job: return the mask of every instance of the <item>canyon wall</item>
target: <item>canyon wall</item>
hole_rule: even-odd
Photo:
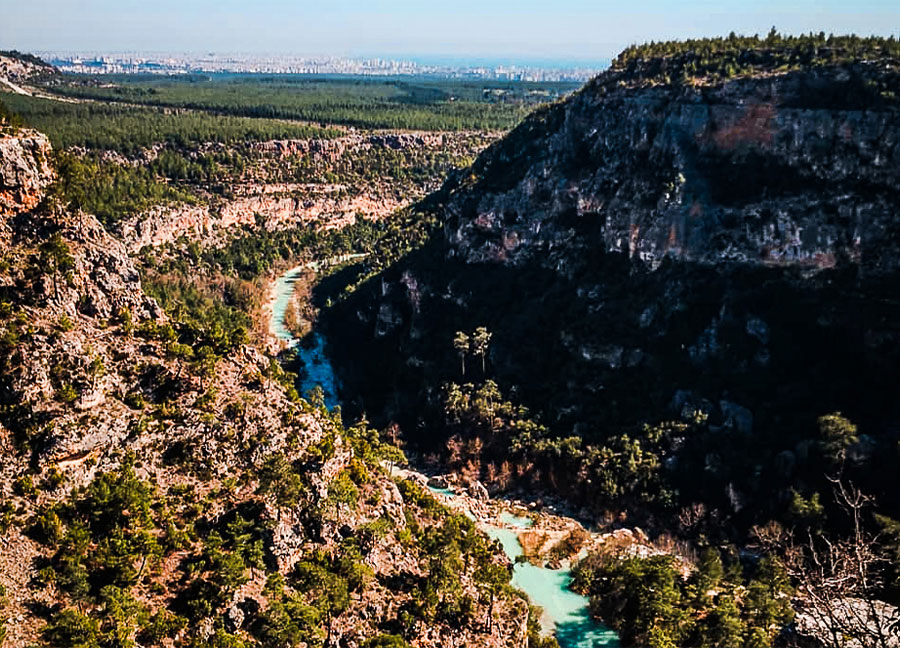
[[[892,431],[900,413],[887,385],[897,380],[900,311],[894,298],[900,266],[900,112],[894,94],[879,88],[899,87],[897,69],[880,64],[852,64],[694,84],[633,77],[615,70],[603,74],[567,100],[538,110],[421,205],[437,214],[440,225],[429,243],[374,279],[324,318],[337,336],[360,343],[335,345],[335,360],[347,393],[360,409],[422,426],[404,415],[419,403],[436,401],[443,381],[480,380],[480,373],[463,378],[451,342],[455,333],[486,325],[493,333],[486,373],[543,417],[556,434],[596,440],[652,422],[705,412],[713,427],[769,436],[772,451],[798,451],[795,445],[815,428],[816,416],[840,409],[878,434]]]

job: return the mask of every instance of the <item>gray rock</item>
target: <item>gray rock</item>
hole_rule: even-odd
[[[224,621],[226,630],[233,633],[240,629],[244,622],[245,616],[243,611],[238,604],[234,604],[228,608],[225,614]]]
[[[722,400],[719,405],[722,413],[724,426],[744,434],[751,434],[753,426],[753,414],[749,409],[732,402]]]
[[[485,486],[480,481],[474,480],[468,484],[467,489],[468,494],[476,500],[485,501],[489,499],[489,494]]]
[[[443,475],[439,475],[437,476],[433,476],[428,479],[427,484],[428,487],[443,489],[450,488],[450,485],[447,476]]]

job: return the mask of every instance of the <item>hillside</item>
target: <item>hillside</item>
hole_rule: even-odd
[[[0,77],[12,82],[19,83],[46,79],[59,73],[56,68],[35,56],[13,50],[14,51],[0,51]]]
[[[778,44],[657,44],[629,51],[573,97],[538,110],[418,207],[438,223],[428,243],[356,289],[326,315],[347,402],[374,419],[400,421],[411,443],[500,490],[514,488],[559,494],[610,525],[639,523],[702,546],[747,547],[765,524],[838,536],[849,529],[831,478],[854,484],[874,497],[883,522],[900,514],[895,466],[900,414],[894,390],[898,377],[900,246],[900,104],[896,42],[874,40],[832,51],[814,37]],[[896,601],[895,588],[868,590]],[[867,513],[872,533],[881,529]],[[746,65],[728,70],[731,59]]]
[[[636,377],[648,387],[634,396],[644,401],[661,378],[656,412],[679,390],[691,389],[690,379],[706,376],[721,392],[705,396],[716,403],[726,388],[709,373],[715,355],[735,387],[741,375],[762,386],[764,376],[776,368],[804,373],[816,356],[835,365],[829,335],[850,335],[860,347],[846,350],[849,362],[866,363],[866,346],[887,340],[889,321],[873,313],[868,343],[841,326],[841,313],[857,315],[856,307],[841,300],[818,300],[819,291],[833,290],[851,301],[867,291],[887,292],[897,267],[898,113],[894,105],[877,105],[863,112],[845,102],[867,100],[852,91],[872,80],[897,85],[896,72],[860,63],[698,86],[677,84],[635,88],[618,69],[600,76],[571,99],[540,110],[451,180],[422,207],[440,214],[440,230],[427,247],[372,284],[394,281],[383,299],[361,290],[348,309],[364,306],[370,314],[360,326],[389,353],[400,344],[406,357],[427,358],[430,377],[453,377],[456,361],[450,343],[453,332],[484,324],[493,331],[491,362],[501,377],[565,385],[529,395],[536,403],[558,398],[553,410],[607,406],[617,385]],[[773,354],[772,345],[801,330],[817,340],[785,340],[789,358]],[[412,289],[395,281],[406,271],[417,283],[415,304],[409,298]],[[877,376],[856,366],[851,382]],[[852,407],[849,398],[831,402],[831,408]],[[807,310],[808,303],[828,310],[827,317]],[[877,399],[884,390],[872,389],[867,396]],[[673,372],[686,382],[673,385]],[[882,309],[891,303],[872,299]],[[577,378],[583,368],[590,381]]]
[[[0,51],[0,92],[11,92],[24,95],[31,95],[33,90],[22,86],[36,83],[46,83],[59,75],[58,70],[37,57],[16,51]]]
[[[416,482],[391,478],[389,466],[404,458],[364,424],[345,428],[337,412],[329,413],[315,396],[299,399],[292,380],[273,359],[246,345],[223,346],[171,321],[142,289],[140,277],[123,243],[110,236],[94,216],[62,207],[47,191],[54,181],[49,141],[40,133],[6,128],[0,139],[0,537],[0,641],[5,646],[320,646],[338,637],[345,646],[407,646],[403,636],[418,646],[506,646],[526,643],[528,607],[510,588],[506,559],[469,520],[442,507]]]

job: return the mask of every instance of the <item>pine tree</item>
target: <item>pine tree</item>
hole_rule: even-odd
[[[40,259],[43,264],[51,269],[53,274],[54,298],[59,299],[58,286],[58,278],[60,273],[64,273],[70,270],[74,267],[74,260],[70,253],[70,250],[68,245],[57,231],[50,238],[39,246]]]
[[[457,352],[460,358],[462,375],[465,376],[465,358],[470,350],[470,339],[468,335],[461,331],[457,331],[453,340],[453,345]]]
[[[486,356],[492,335],[484,326],[476,328],[472,336],[472,345],[474,352],[481,357],[482,367],[482,373],[486,373]]]

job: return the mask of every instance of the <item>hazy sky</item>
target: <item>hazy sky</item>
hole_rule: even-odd
[[[523,59],[577,59],[593,61],[609,58],[630,43],[655,39],[737,33],[765,33],[773,24],[782,32],[816,31],[886,35],[900,32],[900,0],[683,0],[679,2],[606,0],[327,0],[17,0],[0,0],[0,49],[185,52],[232,52],[313,54],[475,57]]]

